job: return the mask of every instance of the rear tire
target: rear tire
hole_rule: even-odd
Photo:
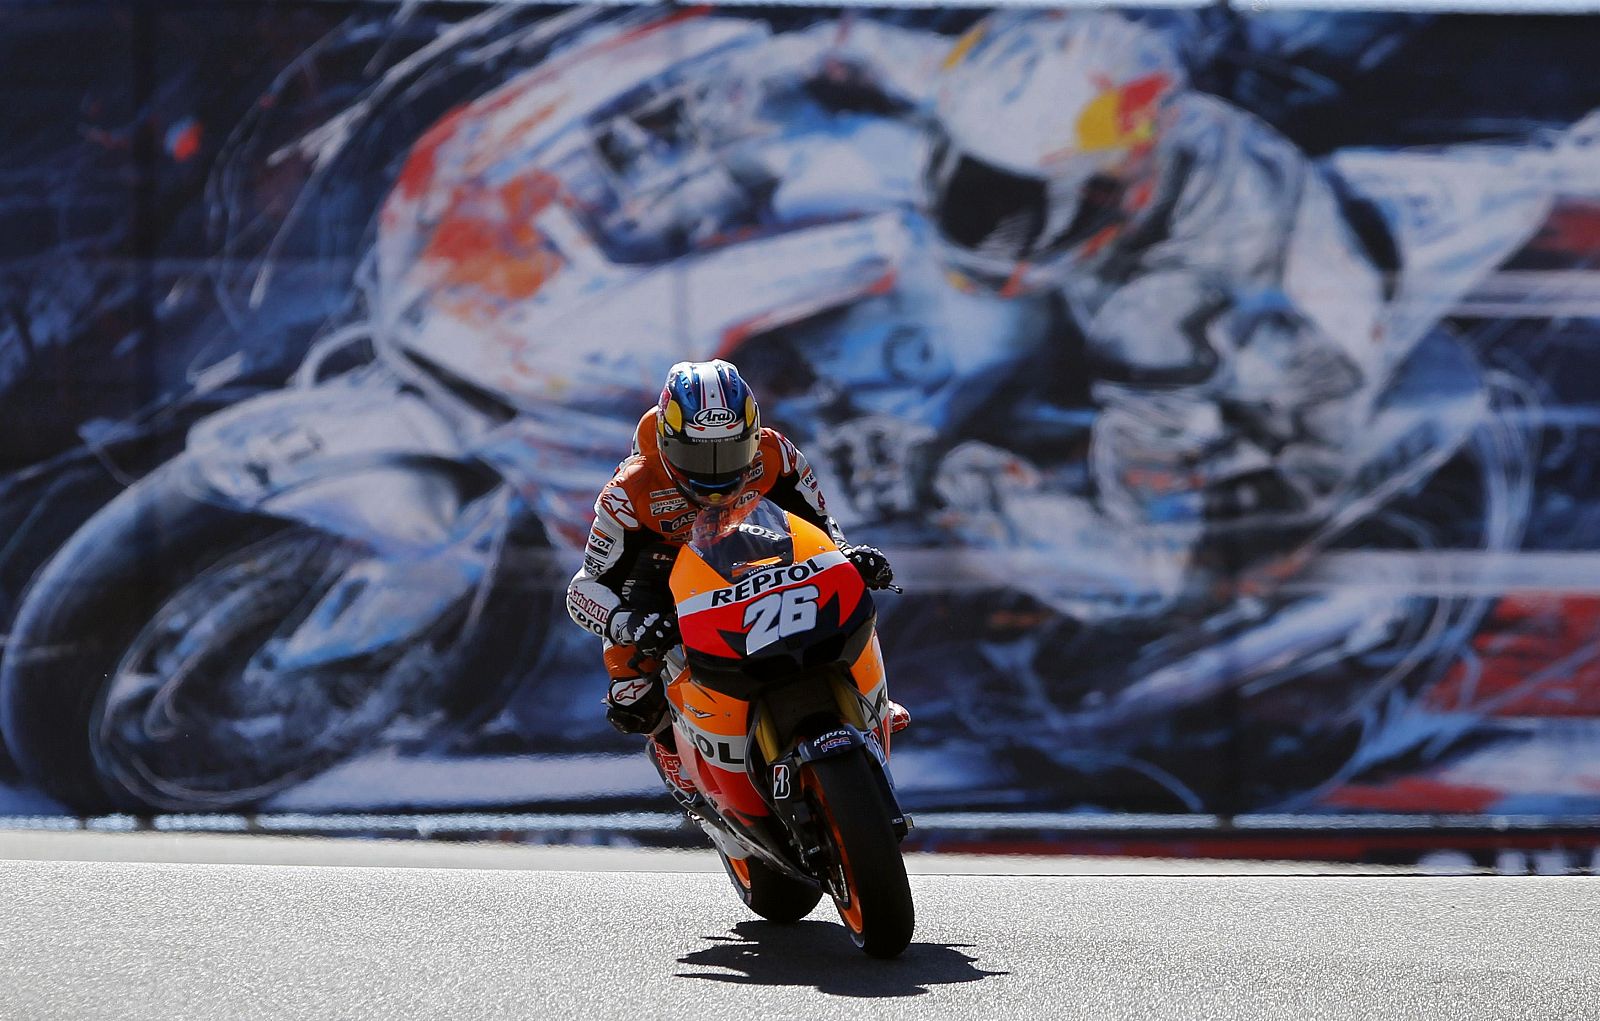
[[[753,856],[742,860],[732,859],[724,853],[719,852],[736,892],[751,911],[770,921],[782,923],[796,922],[810,914],[822,897],[822,891],[816,886],[790,877],[772,868]]]
[[[854,943],[872,957],[896,958],[909,944],[914,926],[914,908],[899,843],[866,750],[857,748],[849,754],[814,761],[804,766],[802,775],[829,848],[836,881],[847,896],[834,895],[835,905]]]

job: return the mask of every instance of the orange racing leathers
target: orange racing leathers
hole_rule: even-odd
[[[582,566],[570,583],[567,595],[568,614],[581,626],[606,639],[605,664],[613,682],[640,677],[641,670],[630,666],[634,649],[614,643],[608,624],[621,609],[671,612],[671,595],[666,583],[678,548],[690,539],[699,509],[682,494],[665,472],[657,445],[656,409],[645,413],[636,430],[633,455],[624,460],[598,497]],[[765,496],[786,510],[824,529],[841,548],[846,544],[840,529],[828,514],[813,471],[795,445],[774,429],[762,428],[758,452],[744,488],[730,505],[735,509]],[[644,675],[654,672],[655,664],[645,664]]]

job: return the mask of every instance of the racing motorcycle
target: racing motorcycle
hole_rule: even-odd
[[[758,914],[773,921],[794,921],[808,914],[826,891],[855,944],[873,957],[895,957],[908,946],[914,923],[914,909],[899,844],[911,822],[899,807],[890,771],[886,676],[876,635],[874,604],[857,570],[823,531],[763,500],[730,513],[680,550],[669,579],[684,641],[666,660],[668,710],[688,789],[662,774],[685,811],[710,837],[742,902]]]
[[[313,350],[291,387],[244,401],[193,426],[184,451],[117,495],[69,539],[31,581],[13,624],[0,673],[0,718],[8,750],[29,780],[78,811],[221,811],[253,805],[376,744],[469,732],[502,708],[516,678],[540,654],[557,594],[544,526],[516,491],[516,431],[503,428],[512,415],[380,347],[360,328],[334,332]]]

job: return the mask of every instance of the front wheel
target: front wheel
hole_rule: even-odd
[[[0,670],[0,723],[6,744],[26,778],[76,812],[220,811],[246,807],[343,759],[381,729],[392,715],[389,704],[369,696],[380,688],[374,676],[355,668],[288,680],[260,667],[258,652],[312,608],[358,551],[321,534],[205,501],[181,459],[163,468],[110,502],[61,549],[33,581],[15,622]]]
[[[719,851],[725,868],[740,898],[750,910],[770,921],[784,923],[797,921],[807,916],[821,899],[822,891],[814,885],[791,878],[755,858],[734,859]]]
[[[914,910],[903,857],[867,751],[858,748],[849,754],[814,761],[803,767],[803,780],[825,838],[830,872],[827,885],[854,943],[872,957],[887,958],[898,956],[909,943],[914,925]]]

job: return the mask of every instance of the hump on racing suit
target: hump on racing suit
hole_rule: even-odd
[[[582,566],[568,586],[567,608],[575,623],[604,638],[610,618],[621,607],[646,608],[670,598],[665,586],[678,547],[690,539],[700,509],[681,492],[664,470],[657,441],[657,409],[652,408],[638,421],[631,455],[622,462],[597,499]],[[790,440],[774,429],[762,428],[757,454],[744,489],[729,505],[735,510],[766,496],[782,508],[824,529],[842,548],[845,538],[829,514],[810,464]]]

